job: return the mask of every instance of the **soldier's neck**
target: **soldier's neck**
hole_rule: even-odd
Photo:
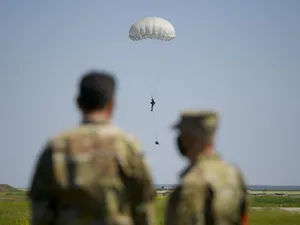
[[[210,148],[206,148],[202,153],[201,151],[200,156],[209,156],[214,154],[215,152],[214,148],[212,147],[208,147]]]
[[[213,146],[209,146],[207,147],[200,152],[200,154],[198,151],[198,154],[196,154],[191,157],[190,158],[191,163],[195,163],[199,157],[200,156],[209,156],[215,154],[215,151]]]
[[[87,113],[83,115],[83,120],[86,121],[92,121],[107,120],[111,120],[111,113],[110,113],[107,111],[97,111],[95,112]]]

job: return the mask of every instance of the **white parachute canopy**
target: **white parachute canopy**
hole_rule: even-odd
[[[175,34],[175,29],[173,25],[168,21],[164,19],[157,17],[148,17],[138,21],[134,24],[131,27],[129,31],[129,38],[134,41],[137,41],[145,39],[157,39],[163,41],[170,41],[174,39],[176,35]]]

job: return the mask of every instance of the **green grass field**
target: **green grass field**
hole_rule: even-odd
[[[254,225],[299,225],[300,223],[300,213],[295,213],[277,210],[265,208],[266,209],[260,210],[251,210],[250,215],[251,223],[249,224]],[[166,206],[166,202],[167,198],[165,197],[158,197],[157,200],[158,225],[161,225],[163,220],[164,214],[164,210]],[[275,198],[274,200],[275,204],[277,201]],[[256,206],[258,205],[254,205],[252,206]]]
[[[282,211],[271,209],[266,208],[269,207],[300,207],[300,197],[287,197],[283,198],[280,196],[265,196],[261,197],[257,196],[250,196],[251,202],[251,206],[260,207],[267,207],[262,210],[251,210],[250,215],[251,221],[251,225],[300,225],[300,213]],[[0,193],[0,224],[7,225],[25,225],[29,224],[29,205],[25,198],[24,192],[13,192],[8,193]],[[167,197],[165,196],[157,196],[157,225],[163,224],[164,216],[164,210],[166,205]]]
[[[291,197],[273,196],[250,196],[249,199],[251,206],[258,207],[300,207],[300,198],[298,197]]]

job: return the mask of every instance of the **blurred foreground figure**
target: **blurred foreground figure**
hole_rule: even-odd
[[[179,134],[177,140],[178,149],[181,155],[185,157],[190,161],[190,165],[185,169],[181,175],[181,184],[177,186],[170,198],[167,207],[165,225],[172,225],[244,225],[248,224],[247,211],[247,191],[243,176],[237,168],[222,160],[218,154],[214,151],[214,136],[217,129],[218,119],[215,112],[203,111],[186,111],[181,116],[181,121],[173,127],[179,130]]]
[[[96,71],[86,74],[81,80],[79,86],[79,94],[77,100],[77,104],[82,114],[82,123],[77,127],[61,134],[49,141],[39,157],[33,176],[29,194],[32,205],[32,225],[139,225],[154,225],[154,200],[156,195],[150,171],[142,156],[141,148],[137,140],[127,134],[111,122],[114,110],[116,83],[113,77],[109,73]]]

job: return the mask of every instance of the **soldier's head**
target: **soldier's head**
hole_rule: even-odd
[[[217,113],[212,111],[193,110],[190,110],[182,112],[180,121],[172,127],[179,131],[177,139],[177,144],[180,154],[188,158],[192,161],[197,155],[206,151],[213,150],[214,146],[214,139],[215,133],[217,129],[218,123],[218,118]]]
[[[78,91],[77,104],[81,111],[85,114],[94,114],[100,113],[104,114],[109,118],[112,116],[114,108],[116,87],[116,81],[113,75],[107,72],[103,71],[91,71],[83,75],[79,83]]]

